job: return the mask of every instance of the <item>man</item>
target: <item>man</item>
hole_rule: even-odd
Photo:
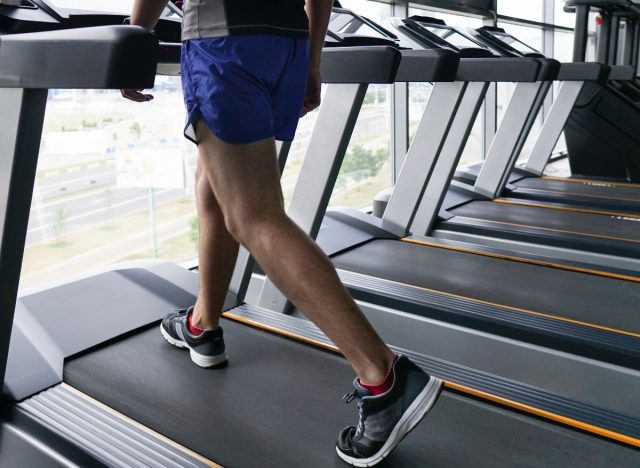
[[[213,367],[226,362],[227,358],[219,320],[240,244],[246,247],[279,289],[338,346],[357,374],[354,391],[347,400],[358,399],[359,420],[357,425],[343,429],[338,436],[337,451],[342,459],[355,466],[371,466],[381,461],[424,416],[438,396],[442,382],[426,374],[405,357],[394,355],[379,337],[340,282],[333,266],[316,244],[287,217],[284,208],[277,163],[275,140],[293,140],[299,117],[319,106],[321,82],[319,70],[322,49],[332,6],[331,0],[300,0],[187,0],[184,4],[182,60],[182,80],[188,119],[185,135],[198,144],[199,158],[196,173],[196,198],[200,229],[199,262],[200,292],[195,305],[187,310],[169,314],[161,324],[162,335],[172,345],[189,349],[192,361],[201,367]],[[153,29],[168,0],[136,0],[130,23]],[[148,101],[153,97],[138,90],[123,90],[124,97],[136,101]]]

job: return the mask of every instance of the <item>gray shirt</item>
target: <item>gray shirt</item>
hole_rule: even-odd
[[[182,40],[233,35],[266,34],[274,34],[295,37],[308,37],[308,19],[304,8],[306,0],[185,0],[183,7],[184,14]]]

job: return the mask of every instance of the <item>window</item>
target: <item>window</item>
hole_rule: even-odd
[[[523,18],[532,21],[543,22],[543,0],[528,0],[524,1],[520,0],[498,0],[497,4],[498,14],[515,18]]]
[[[196,157],[195,146],[185,140],[182,134],[184,123],[184,108],[179,78],[159,77],[154,91],[155,99],[146,105],[123,100],[119,92],[56,90],[50,92],[44,126],[21,278],[21,289],[28,289],[79,274],[84,271],[134,259],[159,257],[179,261],[196,255],[197,229],[193,191],[193,179]]]

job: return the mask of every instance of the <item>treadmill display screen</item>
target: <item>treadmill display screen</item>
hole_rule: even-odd
[[[444,27],[439,27],[428,23],[418,22],[419,25],[425,29],[441,38],[458,49],[464,49],[475,48],[473,49],[483,48],[483,46],[471,40],[453,29]]]
[[[532,48],[508,34],[499,32],[489,31],[495,38],[507,44],[511,47],[515,49],[519,52],[525,55],[528,54],[540,54],[540,52]]]
[[[363,36],[389,39],[388,37],[370,26],[357,17],[347,13],[339,12],[341,13],[334,12],[331,17],[329,28],[332,32],[342,34]]]

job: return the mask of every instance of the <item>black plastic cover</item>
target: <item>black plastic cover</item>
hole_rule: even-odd
[[[556,60],[544,58],[545,59],[537,59],[541,64],[541,65],[537,79],[537,81],[552,81],[557,79],[561,66],[560,62]]]
[[[389,46],[378,46],[374,47],[349,47],[325,48],[322,53],[321,74],[324,83],[393,83],[395,79],[401,60],[401,53],[397,48]]]
[[[158,57],[158,42],[151,33],[137,26],[104,26],[97,27],[0,36],[0,86],[38,89],[57,88],[78,88],[109,89],[132,88],[139,89],[153,87]]]
[[[458,81],[487,82],[533,82],[537,80],[541,66],[540,59],[522,58],[461,58],[456,79]]]
[[[611,66],[608,78],[611,80],[625,81],[634,79],[636,72],[634,66],[624,65],[618,65],[616,66]]]
[[[628,9],[633,11],[640,12],[640,5],[630,0],[565,0],[565,8],[573,8],[579,6],[588,6],[588,7],[606,10],[619,9]]]
[[[439,82],[454,81],[456,77],[460,58],[458,53],[445,49],[434,49],[430,50],[402,50],[402,59],[395,80],[397,82]]]
[[[589,63],[579,62],[575,63],[562,63],[558,74],[557,79],[561,81],[596,81],[601,82],[607,79],[609,74],[610,68],[600,63]]]

